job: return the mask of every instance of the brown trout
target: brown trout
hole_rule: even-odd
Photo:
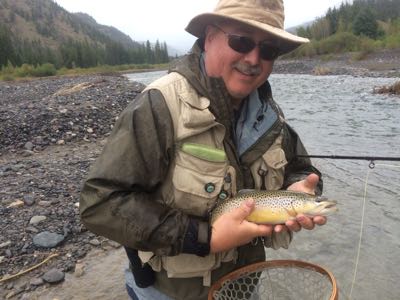
[[[336,202],[328,200],[326,197],[310,195],[306,193],[282,190],[276,191],[265,191],[247,190],[239,192],[235,197],[219,201],[211,214],[211,224],[221,215],[239,207],[246,198],[253,198],[255,202],[255,209],[245,220],[259,224],[283,224],[288,220],[295,219],[298,214],[303,214],[307,216],[314,216],[318,215],[325,216],[337,211]]]

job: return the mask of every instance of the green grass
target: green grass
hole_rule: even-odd
[[[16,79],[23,78],[48,77],[49,76],[77,75],[107,73],[121,73],[136,72],[152,70],[160,70],[167,69],[168,64],[157,64],[153,65],[147,64],[135,64],[112,66],[106,65],[89,68],[75,68],[71,69],[63,68],[57,70],[54,65],[47,63],[35,66],[28,64],[24,64],[19,67],[15,67],[9,62],[8,65],[0,69],[0,80],[8,81],[12,81]]]
[[[317,41],[313,39],[310,43],[303,45],[294,51],[284,56],[283,58],[291,58],[312,57],[318,55],[328,58],[335,54],[354,52],[353,59],[358,60],[365,58],[367,54],[374,52],[378,50],[387,48],[391,49],[400,47],[400,34],[385,35],[382,39],[374,40],[364,36],[357,36],[349,32],[339,32],[325,39]]]

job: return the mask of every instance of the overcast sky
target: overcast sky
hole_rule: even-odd
[[[161,42],[167,42],[167,44],[177,49],[184,50],[188,50],[196,39],[184,31],[184,29],[193,16],[205,12],[211,12],[217,4],[217,0],[105,0],[88,1],[80,0],[54,0],[61,6],[70,12],[83,12],[92,16],[98,23],[115,27],[129,36],[136,41],[144,41],[149,40],[154,43],[157,39]],[[285,22],[285,27],[288,28],[310,21],[325,14],[328,9],[347,0],[284,0],[286,17]]]

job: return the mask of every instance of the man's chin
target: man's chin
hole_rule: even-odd
[[[228,91],[232,98],[239,100],[246,98],[250,93],[250,92],[239,91],[233,90],[228,90]]]

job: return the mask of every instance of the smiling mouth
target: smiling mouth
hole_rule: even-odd
[[[261,71],[261,70],[260,66],[250,66],[246,64],[241,64],[239,63],[233,66],[239,72],[244,75],[254,77],[252,76],[256,76],[260,75]]]
[[[236,69],[238,72],[246,76],[253,77],[253,76],[257,76],[258,75],[252,72],[247,72],[237,69]]]

